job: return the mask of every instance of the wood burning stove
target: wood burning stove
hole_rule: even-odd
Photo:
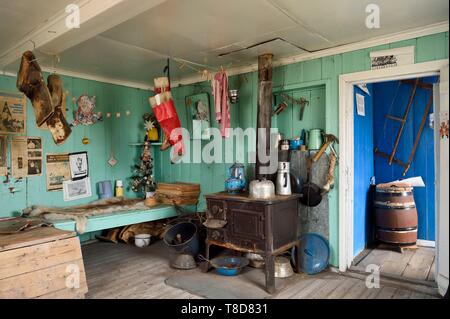
[[[297,235],[298,215],[298,203],[299,195],[277,196],[268,200],[249,198],[247,193],[236,195],[221,192],[205,196],[207,203],[207,219],[206,226],[208,224],[206,244],[206,259],[210,260],[210,246],[215,245],[242,252],[260,253],[265,259],[266,290],[270,293],[275,292],[274,261],[275,256],[280,254],[299,244]],[[203,267],[203,271],[209,271],[209,265],[207,262]],[[298,256],[295,256],[297,265],[299,265]]]

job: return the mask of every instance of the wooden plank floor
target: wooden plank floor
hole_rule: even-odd
[[[113,298],[154,299],[158,298],[171,299],[196,299],[203,298],[182,290],[168,286],[164,281],[171,275],[182,270],[173,270],[169,265],[170,253],[160,240],[146,248],[140,249],[130,245],[105,243],[99,242],[82,246],[83,257],[85,266],[89,292],[86,297],[91,299],[98,298]],[[416,291],[388,286],[382,286],[378,289],[367,289],[364,280],[340,275],[330,271],[313,276],[305,276],[305,278],[277,293],[274,297],[283,299],[292,298],[312,299],[319,298],[358,298],[362,299],[371,298],[430,298],[431,296]]]
[[[364,271],[369,264],[375,264],[380,266],[380,271],[382,274],[398,276],[398,277],[403,278],[421,281],[434,281],[435,261],[435,252],[434,248],[424,247],[418,247],[417,249],[411,250],[406,250],[402,253],[397,251],[381,248],[374,249],[354,266]]]

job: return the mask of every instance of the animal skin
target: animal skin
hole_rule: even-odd
[[[54,141],[57,145],[61,144],[68,138],[72,131],[64,116],[63,111],[66,107],[66,95],[63,91],[63,86],[61,78],[57,74],[53,74],[48,76],[47,81],[47,85],[50,93],[52,104],[54,108],[54,113],[46,122],[47,126],[51,133]]]
[[[54,113],[54,108],[52,104],[50,93],[48,88],[44,81],[40,67],[34,55],[31,51],[26,51],[22,56],[22,58],[16,85],[19,91],[23,92],[30,100],[33,106],[36,119],[36,123],[38,127],[42,126]]]
[[[119,211],[146,210],[149,208],[144,205],[144,201],[140,199],[111,198],[109,199],[104,199],[92,202],[91,204],[68,207],[53,207],[37,206],[35,205],[24,209],[23,214],[30,217],[37,216],[41,217],[48,221],[66,220],[69,219],[75,220],[77,232],[82,235],[85,231],[87,223],[87,217],[105,214]]]

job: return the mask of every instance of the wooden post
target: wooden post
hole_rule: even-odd
[[[259,148],[262,147],[261,151],[265,151],[266,156],[269,156],[270,152],[270,131],[271,125],[272,103],[272,90],[273,86],[272,79],[272,64],[273,54],[263,54],[258,57],[258,97],[257,112],[256,157],[256,165],[255,174],[257,179],[264,179],[266,176],[260,173],[260,167],[265,166],[269,166],[269,163],[262,163],[259,153],[260,152]],[[266,135],[266,140],[264,145],[259,146],[259,129],[264,127]]]

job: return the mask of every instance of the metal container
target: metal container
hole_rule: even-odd
[[[275,259],[275,277],[278,278],[286,278],[292,276],[294,273],[289,259],[285,257],[281,256],[277,256]]]
[[[194,223],[188,222],[181,222],[177,224],[168,229],[163,239],[166,245],[174,249],[176,252],[184,254],[190,254],[196,257],[199,252],[200,247],[199,238],[197,227]]]
[[[185,270],[193,269],[197,267],[197,265],[193,256],[189,254],[180,254],[170,263],[173,268]]]
[[[388,188],[376,188],[375,200],[374,204],[375,210],[375,221],[377,238],[384,242],[398,244],[415,244],[417,240],[417,235],[418,217],[412,188],[406,187],[390,187]]]
[[[285,139],[283,140],[281,140],[280,145],[280,150],[284,151],[288,151],[290,147],[290,143],[289,140]]]
[[[300,138],[295,138],[290,140],[290,150],[299,150],[300,148],[301,142]]]
[[[150,234],[138,234],[134,236],[134,240],[135,246],[139,247],[140,248],[148,246],[150,244],[151,236]]]
[[[323,142],[322,139],[322,130],[320,129],[312,129],[309,131],[308,142],[308,149],[311,150],[319,150],[321,147]]]
[[[234,104],[235,103],[239,100],[238,99],[239,91],[236,89],[231,89],[230,91],[229,89],[229,94],[230,102]]]
[[[244,256],[249,260],[249,266],[255,268],[263,268],[265,265],[265,261],[264,257],[258,254],[254,253],[248,253]]]
[[[292,194],[291,189],[291,182],[289,170],[290,164],[289,162],[279,162],[278,164],[278,168],[276,184],[276,194],[279,195],[290,195]]]
[[[211,266],[215,268],[217,273],[221,275],[228,276],[234,276],[240,273],[242,269],[246,267],[249,262],[247,258],[235,256],[222,256],[214,258],[210,262]]]
[[[246,186],[245,170],[245,166],[243,164],[239,163],[235,163],[229,168],[228,173],[228,177],[225,182],[225,188],[228,192],[232,194],[236,194],[244,190]]]
[[[254,180],[250,183],[249,188],[249,195],[251,198],[258,199],[269,199],[274,197],[275,195],[275,187],[272,181],[268,180]]]

